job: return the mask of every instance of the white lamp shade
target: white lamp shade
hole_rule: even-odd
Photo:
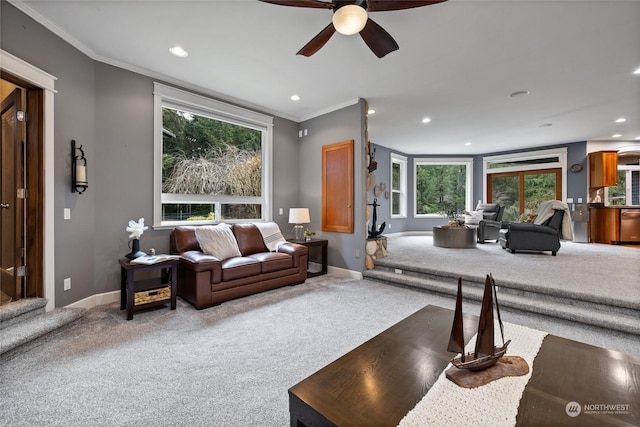
[[[360,32],[366,25],[368,18],[367,12],[363,7],[356,5],[346,5],[337,9],[333,14],[332,21],[335,28],[339,33],[346,35],[352,35]]]
[[[289,213],[289,223],[297,224],[310,223],[310,217],[308,208],[290,208]]]

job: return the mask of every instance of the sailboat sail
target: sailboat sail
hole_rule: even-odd
[[[464,335],[462,311],[462,293],[461,291],[462,281],[459,277],[458,284],[458,288],[456,300],[456,304],[453,324],[447,351],[451,352],[460,353],[462,362],[465,362],[464,347]]]
[[[493,355],[495,350],[494,345],[494,327],[493,310],[494,305],[493,298],[493,285],[490,276],[487,275],[485,283],[484,292],[480,315],[475,350],[475,356],[478,357],[489,355]]]
[[[495,364],[506,352],[510,341],[504,342],[504,332],[499,310],[498,301],[495,283],[491,275],[486,276],[482,305],[479,319],[475,350],[474,352],[464,353],[464,339],[462,305],[461,278],[459,279],[455,313],[452,329],[447,350],[451,352],[461,353],[459,357],[452,358],[452,364],[457,368],[475,371],[485,369]],[[502,346],[496,347],[494,341],[494,304],[502,338]]]

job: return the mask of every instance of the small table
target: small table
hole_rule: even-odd
[[[327,265],[328,247],[328,241],[324,239],[317,239],[313,238],[309,240],[303,240],[287,239],[287,241],[294,243],[303,245],[309,248],[308,264],[311,260],[311,248],[317,247],[321,247],[321,257],[320,262],[321,268],[319,269],[315,268],[311,269],[307,268],[307,277],[314,277],[320,275],[327,274],[328,269]]]
[[[438,247],[449,248],[460,248],[464,249],[469,248],[477,248],[477,227],[462,227],[435,226],[433,228],[433,245]]]
[[[179,260],[175,259],[168,260],[149,265],[132,263],[126,258],[122,258],[118,260],[121,267],[121,299],[120,310],[127,309],[127,320],[132,320],[134,312],[142,309],[166,304],[170,302],[170,310],[176,310],[177,282],[177,267]],[[135,281],[134,276],[136,272],[148,271],[151,270],[160,270],[160,277]],[[170,294],[166,297],[154,298],[159,295],[162,296],[166,288],[170,288]],[[137,293],[140,301],[146,300],[150,302],[143,302],[135,303],[135,297]]]

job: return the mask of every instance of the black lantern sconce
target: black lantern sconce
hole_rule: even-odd
[[[74,139],[71,142],[71,157],[72,161],[71,170],[72,171],[71,188],[72,192],[76,192],[82,194],[88,187],[86,167],[87,166],[87,162],[82,146],[76,147],[76,143]]]

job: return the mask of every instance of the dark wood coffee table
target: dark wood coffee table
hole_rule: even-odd
[[[446,351],[454,311],[434,306],[427,306],[391,327],[289,389],[289,403],[291,426],[395,426],[425,396],[453,356]],[[640,359],[629,355],[549,335],[545,339],[533,366],[533,374],[524,391],[516,423],[524,426],[551,425],[599,426],[614,423],[640,426]],[[609,404],[628,405],[626,414],[582,413],[575,418],[567,415],[566,409],[569,402],[577,402],[581,405],[604,405]],[[465,336],[471,337],[477,325],[477,316],[465,315]]]

